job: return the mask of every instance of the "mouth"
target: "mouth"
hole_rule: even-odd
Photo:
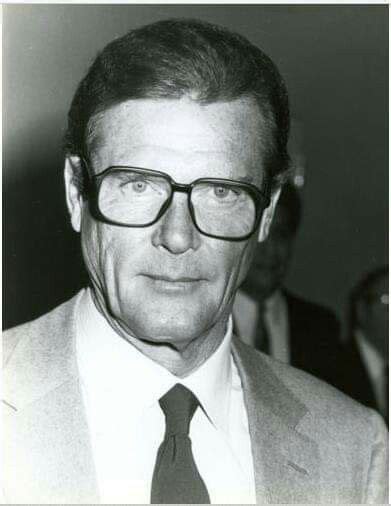
[[[186,292],[190,292],[194,290],[199,286],[202,281],[205,281],[205,279],[197,277],[181,276],[174,276],[158,274],[142,274],[151,284],[154,289],[158,291],[162,291],[166,293]]]
[[[152,279],[176,283],[177,282],[194,282],[202,280],[199,278],[181,276],[183,277],[174,277],[162,275],[146,275]]]

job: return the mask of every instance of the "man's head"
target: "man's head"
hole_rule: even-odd
[[[221,218],[206,204],[211,195],[225,206],[227,216],[233,198],[244,194],[223,186],[206,188],[195,214],[203,212],[203,222],[192,219],[192,206],[183,187],[201,178],[217,178],[249,183],[258,191],[271,197],[269,207],[259,215],[259,232],[261,240],[266,236],[277,195],[276,189],[288,163],[286,147],[289,125],[289,116],[286,90],[277,70],[269,58],[243,38],[215,26],[195,21],[173,21],[155,23],[134,31],[111,43],[100,53],[78,88],[70,109],[66,143],[67,159],[65,171],[68,203],[73,226],[81,235],[84,258],[100,307],[128,334],[142,340],[182,347],[227,319],[235,290],[245,276],[257,239],[257,231],[243,240],[228,240],[222,236]],[[161,184],[147,183],[159,196],[164,192],[170,178],[181,186],[157,221],[139,226],[129,227],[128,199],[123,198],[129,183],[129,172],[125,186],[117,177],[116,196],[122,195],[122,204],[113,204],[113,186],[104,183],[109,188],[105,202],[110,220],[102,219],[102,213],[95,213],[97,186],[91,185],[90,179],[113,166],[128,166],[166,173]],[[240,201],[230,214],[236,229],[252,230],[242,222],[250,219]],[[145,172],[132,175],[132,190],[138,194],[131,215],[140,201],[139,196],[146,188]],[[120,223],[114,218],[122,213]]]
[[[352,316],[352,324],[355,329],[360,329],[364,335],[385,358],[388,358],[388,303],[389,299],[388,280],[388,266],[383,266],[367,274],[357,285],[353,290],[351,294],[350,300]]]
[[[293,245],[300,222],[301,214],[301,203],[299,195],[297,191],[293,185],[289,183],[283,186],[276,208],[273,220],[267,238],[257,245],[252,265],[245,281],[243,285],[243,289],[253,296],[262,299],[267,298],[282,286],[292,253]]]

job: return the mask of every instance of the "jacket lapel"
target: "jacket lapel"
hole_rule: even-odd
[[[264,357],[234,338],[233,354],[241,377],[248,416],[255,472],[257,503],[315,503],[319,501],[319,454],[317,444],[303,433],[299,433],[299,423],[304,430],[305,416],[310,416],[305,406],[292,393],[274,373]]]
[[[7,487],[5,492],[6,498],[18,503],[91,503],[98,502],[96,482],[87,426],[78,378],[75,351],[74,307],[76,303],[73,299],[36,324],[30,339],[23,340],[14,352],[10,366],[4,372],[4,383],[6,396],[4,406],[6,439],[5,452],[5,470]],[[20,375],[20,368],[24,365],[27,369]],[[34,339],[34,350],[30,340]]]

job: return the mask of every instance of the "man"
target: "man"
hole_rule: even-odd
[[[237,293],[234,306],[234,319],[237,333],[247,344],[254,346],[275,358],[312,374],[342,389],[342,372],[344,365],[339,324],[334,314],[324,307],[299,298],[283,288],[284,281],[291,257],[294,243],[301,217],[301,202],[297,191],[292,184],[286,184],[282,189],[268,237],[265,241],[258,243],[251,268],[241,288]]]
[[[376,269],[367,274],[353,289],[350,298],[350,329],[348,339],[346,344],[347,358],[346,366],[344,370],[346,387],[346,392],[360,402],[379,411],[388,423],[389,416],[388,407],[389,390],[388,386],[389,376],[388,371],[389,363],[388,308],[389,295],[388,290],[388,265]]]
[[[242,37],[212,25],[196,21],[164,21],[135,30],[108,45],[97,58],[76,92],[70,109],[65,168],[66,197],[73,228],[81,234],[82,251],[91,282],[89,287],[46,316],[8,332],[5,338],[6,500],[14,502],[133,503],[377,502],[386,499],[386,430],[378,415],[353,402],[317,380],[254,351],[232,337],[231,310],[236,289],[245,278],[257,241],[266,239],[287,161],[286,145],[289,121],[286,90],[277,70],[269,58]]]

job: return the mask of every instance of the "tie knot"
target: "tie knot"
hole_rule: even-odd
[[[166,437],[181,434],[188,435],[191,420],[199,404],[198,400],[191,391],[184,386],[178,383],[168,391],[165,395],[160,398],[159,403],[166,418]]]

